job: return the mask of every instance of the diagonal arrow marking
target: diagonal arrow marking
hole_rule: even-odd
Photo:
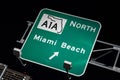
[[[54,52],[54,54],[49,57],[49,60],[51,60],[55,57],[59,55],[59,52]]]

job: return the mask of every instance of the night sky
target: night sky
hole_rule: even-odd
[[[26,61],[22,61],[28,64],[26,65],[28,66],[24,67],[22,66],[19,61],[13,54],[13,48],[18,45],[15,40],[19,40],[22,36],[24,32],[27,27],[27,22],[25,21],[30,21],[34,22],[40,10],[44,8],[47,8],[70,14],[98,21],[101,23],[102,27],[98,37],[98,41],[99,40],[107,42],[118,45],[120,45],[119,20],[119,10],[120,4],[119,6],[118,2],[113,1],[90,1],[84,0],[86,1],[63,0],[52,1],[48,0],[44,0],[42,1],[6,1],[0,3],[0,21],[1,25],[0,34],[1,38],[0,39],[1,44],[0,46],[1,50],[0,57],[0,62],[3,63],[7,64],[10,68],[16,70],[20,72],[25,72],[33,78],[33,80],[67,80],[67,78],[66,74],[52,69],[48,68],[32,63]],[[95,65],[88,64],[88,66],[84,75],[80,77],[76,77],[71,75],[72,79],[73,80],[91,80],[89,79],[95,80],[102,79],[115,80],[119,80],[120,78],[120,73],[119,73],[105,69],[99,67],[93,66]],[[108,62],[111,61],[112,57],[108,58],[107,59]],[[120,63],[120,58],[119,61]]]

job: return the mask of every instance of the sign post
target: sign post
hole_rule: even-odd
[[[37,64],[54,69],[59,71],[66,72],[63,66],[64,62],[65,61],[70,62],[72,67],[71,68],[69,71],[70,74],[75,76],[79,76],[83,75],[85,71],[89,60],[93,49],[99,33],[101,26],[99,22],[92,20],[76,16],[60,12],[49,9],[45,9],[41,10],[25,42],[22,47],[21,51],[21,55],[20,58]]]

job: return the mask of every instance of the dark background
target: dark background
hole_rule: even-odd
[[[27,62],[27,66],[25,67],[22,66],[18,60],[13,54],[13,49],[16,45],[17,46],[16,40],[19,40],[27,27],[27,22],[25,21],[32,21],[34,22],[40,10],[44,8],[47,8],[70,14],[95,20],[100,22],[102,26],[100,33],[98,37],[98,40],[103,40],[101,41],[109,42],[115,44],[120,45],[120,33],[119,26],[120,28],[119,15],[119,6],[120,8],[119,2],[113,1],[95,1],[87,0],[89,1],[84,0],[80,1],[71,0],[58,0],[52,1],[48,0],[45,0],[41,1],[8,1],[0,2],[0,43],[1,41],[0,46],[0,62],[3,63],[7,64],[9,67],[13,69],[24,73],[25,72],[33,78],[33,80],[67,80],[66,74],[52,69],[47,68],[42,66]],[[89,64],[84,75],[80,77],[71,76],[72,78],[72,80],[91,80],[89,79],[96,80],[100,79],[119,80],[120,78],[120,72],[119,74],[115,72],[98,67]]]

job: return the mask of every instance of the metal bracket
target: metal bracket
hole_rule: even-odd
[[[64,67],[67,73],[67,76],[68,80],[71,80],[71,78],[69,74],[70,73],[68,73],[72,66],[72,63],[68,61],[64,61]]]
[[[25,36],[26,36],[28,31],[32,25],[34,23],[30,21],[27,21],[28,25],[27,28],[24,33],[20,40],[15,41],[22,44],[23,44],[25,40]]]
[[[13,54],[17,57],[15,58],[19,58],[18,59],[22,65],[22,66],[26,66],[26,64],[24,64],[22,60],[20,58],[21,50],[17,48],[14,48],[13,50]]]
[[[96,57],[97,58],[92,58],[91,56],[91,61],[90,59],[89,64],[95,65],[106,69],[114,71],[120,73],[120,68],[116,66],[118,61],[118,59],[120,55],[120,46],[106,42],[98,40],[96,41],[99,43],[100,43],[110,46],[110,48],[105,48],[101,49],[93,50],[93,53],[91,54],[97,54],[98,51],[99,52],[108,51],[106,53],[102,54],[101,55]],[[102,58],[107,55],[111,53],[112,53],[113,50],[117,51],[117,56],[116,54],[115,60],[113,66],[107,66],[106,64],[96,61],[101,58]],[[95,52],[96,52],[96,53],[95,53]]]

